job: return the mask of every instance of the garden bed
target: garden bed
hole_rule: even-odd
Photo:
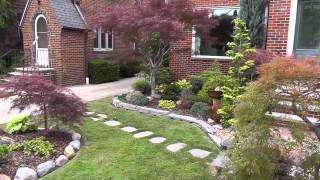
[[[59,157],[63,153],[65,148],[69,143],[72,139],[71,134],[67,132],[61,131],[50,131],[48,132],[44,130],[40,130],[21,134],[9,134],[1,130],[0,131],[0,137],[6,137],[12,139],[14,143],[19,143],[39,137],[43,136],[49,142],[54,145],[54,149],[52,153],[49,157],[41,156],[34,155],[34,154],[30,155],[26,155],[22,150],[12,151],[2,160],[0,170],[0,174],[5,174],[13,178],[14,178],[16,172],[19,167],[28,167],[32,169],[36,170],[38,165],[47,161],[51,159],[55,159]]]

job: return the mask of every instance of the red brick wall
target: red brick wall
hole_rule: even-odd
[[[211,68],[214,62],[219,63],[220,67],[223,72],[227,72],[230,64],[229,60],[200,59],[196,58],[196,59],[191,57],[192,39],[192,31],[191,29],[185,32],[185,39],[178,42],[172,43],[172,49],[169,56],[169,61],[172,77],[175,79],[179,79],[186,78],[190,75],[198,74],[200,72],[207,69]],[[221,7],[222,6],[239,6],[239,0],[194,0],[196,7],[211,8],[217,6]]]
[[[63,77],[62,85],[67,86],[80,84],[84,84],[85,82],[85,72],[86,68],[85,59],[85,36],[84,32],[71,30],[63,29],[62,32],[62,64],[63,62],[62,71],[63,72],[62,79]]]
[[[291,4],[291,0],[270,0],[269,11],[267,35],[267,41],[266,46],[267,50],[273,53],[278,54],[284,56],[286,55],[287,44],[288,34],[289,24],[290,12]]]

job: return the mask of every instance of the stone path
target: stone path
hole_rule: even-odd
[[[167,150],[171,152],[175,153],[181,150],[187,146],[187,144],[183,143],[174,143],[176,144],[171,144],[166,147]]]
[[[154,144],[160,144],[166,141],[166,138],[162,137],[155,137],[150,139],[149,138],[149,142],[150,142]]]
[[[136,134],[133,135],[134,138],[142,138],[150,136],[154,133],[150,131],[143,131],[145,132],[140,132]]]
[[[137,131],[139,129],[135,129],[137,128],[126,126],[128,127],[125,127],[121,128],[122,131],[129,132],[129,133]]]
[[[119,128],[121,130],[128,133],[136,133],[134,134],[133,134],[133,138],[140,139],[152,136],[154,133],[151,131],[145,131],[137,132],[139,131],[137,128],[129,126],[124,126]],[[230,160],[229,159],[224,153],[220,153],[215,159],[214,158],[210,164],[210,165],[216,168],[224,168],[226,164],[226,162]],[[188,152],[192,157],[202,159],[207,158],[212,152],[200,149],[190,149]],[[167,145],[166,150],[173,153],[177,153],[186,148],[188,145],[182,142],[178,142],[176,143]],[[87,112],[86,114],[91,117],[92,121],[96,121],[105,119],[109,116],[105,114],[96,114],[96,116],[94,112]],[[153,144],[159,144],[163,143],[168,140],[164,137],[151,137],[148,141]],[[114,120],[108,120],[103,123],[108,126],[113,127],[121,126],[121,122]]]

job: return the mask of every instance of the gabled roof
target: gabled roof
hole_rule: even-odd
[[[65,28],[78,29],[83,30],[87,29],[87,26],[84,17],[83,17],[79,7],[70,0],[48,0],[50,8],[53,10],[56,16],[60,26]],[[27,4],[26,4],[24,12],[20,22],[20,26],[21,26],[24,20],[26,12],[28,11],[29,6],[32,0],[28,0]]]
[[[50,5],[54,11],[57,18],[58,18],[59,24],[63,27],[78,29],[86,29],[86,25],[83,19],[82,18],[79,10],[76,6],[71,0],[49,0]]]

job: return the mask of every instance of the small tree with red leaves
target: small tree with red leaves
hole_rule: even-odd
[[[156,74],[157,70],[164,60],[170,50],[170,43],[184,39],[186,36],[185,31],[186,29],[190,30],[194,24],[200,32],[209,31],[208,25],[213,27],[217,24],[215,20],[210,19],[207,10],[196,10],[191,0],[171,0],[167,1],[163,0],[121,0],[123,1],[118,1],[100,4],[96,7],[98,13],[89,18],[89,23],[93,28],[101,26],[120,35],[124,41],[131,42],[134,47],[135,48],[129,49],[125,52],[121,52],[122,56],[124,54],[130,55],[133,58],[132,54],[140,56],[150,65],[150,75],[151,95],[156,97]]]
[[[48,130],[48,119],[60,120],[69,125],[73,125],[80,122],[86,109],[86,105],[82,102],[80,98],[75,95],[70,91],[64,88],[59,87],[55,85],[50,81],[39,75],[35,75],[27,76],[26,75],[11,79],[11,80],[3,85],[4,91],[8,94],[7,99],[11,96],[17,96],[12,102],[11,110],[12,109],[16,108],[22,111],[23,110],[29,108],[33,105],[37,106],[36,110],[33,111],[32,114],[37,115],[43,115],[44,125],[45,129]]]

